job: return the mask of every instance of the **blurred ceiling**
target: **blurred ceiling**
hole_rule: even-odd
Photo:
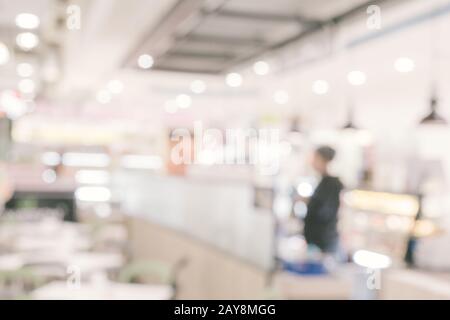
[[[154,69],[158,70],[217,74],[222,73],[244,62],[255,58],[269,51],[283,47],[300,39],[304,36],[332,24],[336,24],[356,13],[365,12],[367,6],[388,1],[346,0],[244,0],[178,0],[172,8],[160,21],[155,28],[151,29],[144,37],[135,50],[131,53],[126,62],[127,66],[137,67],[136,62],[141,54],[146,53],[152,55],[155,59]]]

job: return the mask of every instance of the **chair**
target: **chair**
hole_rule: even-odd
[[[149,277],[151,282],[157,284],[167,285],[172,287],[174,294],[172,299],[175,299],[177,291],[177,280],[179,272],[187,263],[187,258],[182,258],[175,265],[171,266],[170,265],[160,261],[150,260],[133,262],[124,267],[120,272],[118,278],[119,282],[136,283],[141,283],[148,282]]]
[[[0,272],[0,287],[4,289],[3,294],[7,296],[7,298],[14,299],[28,299],[28,293],[45,283],[45,279],[36,274],[31,268],[25,267],[20,269],[12,271],[8,271]]]

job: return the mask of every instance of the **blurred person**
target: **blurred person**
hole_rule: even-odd
[[[338,218],[338,212],[340,205],[340,194],[343,188],[343,185],[338,177],[331,176],[329,173],[329,165],[335,157],[336,151],[332,148],[328,146],[321,146],[315,150],[312,159],[312,167],[321,175],[321,180],[310,199],[307,208],[306,216],[304,219],[304,237],[309,247],[317,247],[325,254],[338,255],[338,240],[339,236],[337,228]]]

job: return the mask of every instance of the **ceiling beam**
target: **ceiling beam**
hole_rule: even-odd
[[[373,5],[379,5],[387,3],[392,3],[406,0],[370,0],[350,9],[343,13],[329,19],[318,24],[309,26],[297,34],[285,40],[265,47],[255,51],[254,53],[237,59],[233,61],[226,67],[222,71],[222,73],[227,72],[231,68],[237,65],[247,63],[257,57],[265,54],[268,52],[273,52],[281,49],[293,43],[298,42],[316,33],[326,29],[326,28],[333,27],[339,23],[341,23],[361,14],[365,14],[368,6]]]
[[[246,46],[259,47],[263,47],[267,45],[263,40],[255,38],[243,38],[223,36],[211,35],[197,34],[193,33],[181,38],[188,42],[198,42],[211,43],[212,45],[216,44],[220,44],[234,46]]]
[[[175,50],[171,50],[166,53],[167,56],[172,57],[182,57],[200,59],[224,60],[228,60],[236,58],[236,56],[231,54],[221,53],[217,53],[199,52],[193,51]]]
[[[168,49],[162,44],[170,42],[171,38],[180,24],[193,14],[199,10],[203,4],[203,0],[178,0],[174,6],[169,11],[166,15],[161,18],[156,28],[151,30],[144,36],[135,49],[126,59],[124,65],[136,65],[137,57],[144,52],[151,54],[157,57],[164,54],[164,51]]]
[[[210,69],[192,68],[187,68],[173,67],[162,65],[157,65],[152,69],[158,71],[162,71],[178,73],[192,73],[205,74],[216,75],[221,71],[216,69],[212,70]]]
[[[218,16],[233,19],[253,20],[258,22],[277,23],[299,23],[303,25],[313,25],[319,23],[318,21],[313,21],[296,14],[288,15],[268,13],[264,13],[260,12],[259,13],[253,12],[235,11],[235,10],[222,9],[214,13]],[[202,14],[208,15],[210,13],[207,11],[202,9]]]

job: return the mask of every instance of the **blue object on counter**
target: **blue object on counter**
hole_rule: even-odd
[[[296,263],[283,262],[283,269],[289,272],[290,272],[302,275],[324,275],[328,273],[326,269],[322,263],[318,262],[314,262]]]

